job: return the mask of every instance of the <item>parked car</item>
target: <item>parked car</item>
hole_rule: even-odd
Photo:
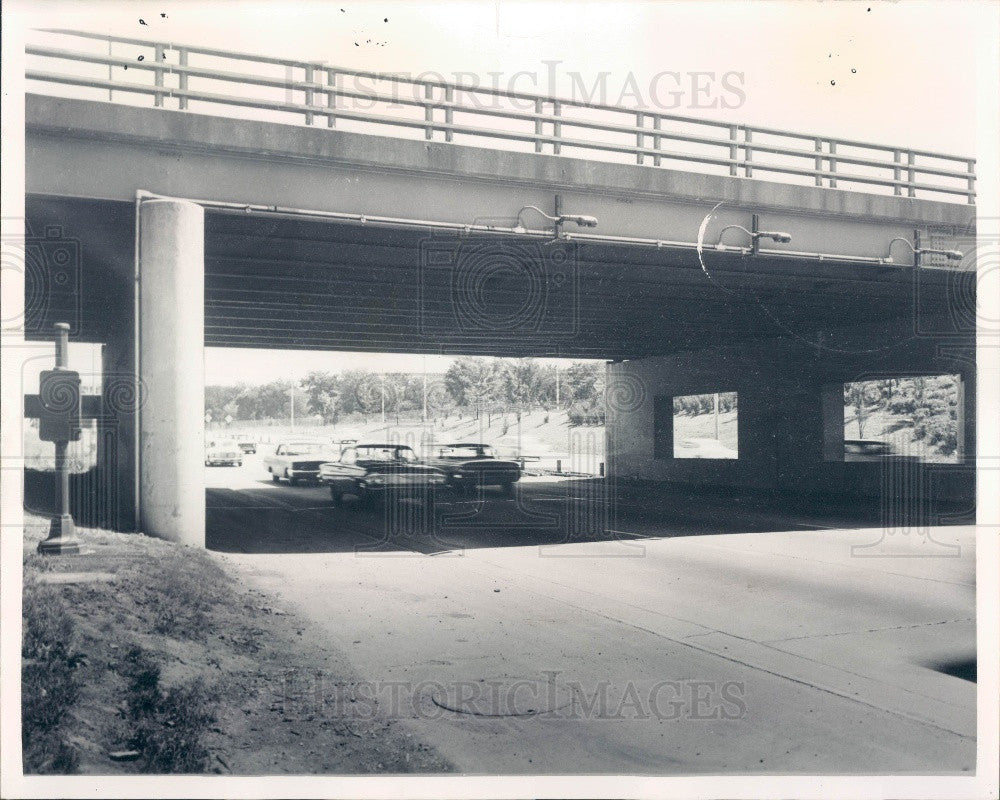
[[[410,446],[394,444],[365,443],[346,447],[337,459],[322,464],[319,471],[319,480],[329,486],[332,500],[340,506],[346,495],[355,495],[365,506],[373,506],[380,502],[408,497],[418,497],[430,506],[434,504],[437,492],[446,482],[444,472],[421,462]]]
[[[519,461],[499,459],[493,447],[483,443],[453,443],[434,447],[433,456],[427,459],[427,463],[440,469],[445,473],[447,483],[459,492],[468,493],[481,486],[498,486],[507,494],[512,494],[513,484],[520,479],[522,473]]]
[[[895,461],[921,461],[920,455],[899,453],[891,442],[879,440],[844,440],[844,460],[849,462],[862,461],[879,461],[885,459],[891,459]]]
[[[236,441],[231,439],[218,439],[207,441],[205,451],[205,466],[219,465],[242,466],[242,453]]]
[[[265,456],[263,463],[275,483],[283,479],[294,485],[302,481],[316,481],[319,473],[320,465],[331,458],[332,445],[322,441],[292,440],[294,441],[279,443],[276,447],[274,453]]]
[[[244,438],[238,439],[238,444],[241,451],[245,454],[255,454],[257,451],[257,442],[248,437]]]

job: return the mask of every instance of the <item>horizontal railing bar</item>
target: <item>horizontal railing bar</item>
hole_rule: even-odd
[[[634,155],[638,153],[667,159],[724,166],[734,165],[743,166],[750,165],[757,170],[812,177],[830,175],[826,171],[757,163],[736,159],[689,154],[651,148],[564,138],[546,134],[522,133],[437,122],[429,123],[425,120],[411,120],[317,106],[233,97],[219,94],[82,77],[52,74],[29,70],[25,72],[27,79],[104,89],[111,88],[120,91],[152,95],[163,94],[198,101],[298,114],[308,111],[319,115],[365,122],[418,129],[432,129],[467,135],[527,142],[543,141],[550,144],[558,143],[562,146]],[[898,186],[970,197],[976,196],[966,188],[961,189],[842,173],[835,173],[838,180],[885,186]]]
[[[540,122],[630,135],[645,134],[651,129],[634,125],[623,125],[544,114],[512,112],[502,109],[471,108],[452,102],[369,93],[334,87],[318,82],[296,81],[188,66],[135,62],[130,59],[99,54],[82,54],[79,60],[90,63],[173,73],[216,80],[275,88],[324,93],[329,95],[426,108],[449,110],[476,115],[491,116],[529,123]],[[656,136],[661,139],[686,142],[710,146],[733,147],[812,160],[828,158],[828,154],[758,143],[734,142],[730,139],[704,137],[661,130]],[[834,157],[839,162],[884,169],[899,169],[899,162],[838,154]],[[975,172],[961,172],[935,167],[913,165],[912,172],[964,180],[974,176]],[[77,55],[51,48],[30,46],[27,52],[46,57],[73,58]],[[161,93],[173,94],[171,87],[162,87]],[[302,111],[311,111],[310,107],[302,105]]]
[[[63,29],[45,29],[45,32],[104,41],[135,44],[150,47],[161,45],[168,49],[238,60],[302,68],[333,70],[340,74],[371,78],[375,80],[451,89],[457,92],[469,92],[509,98],[552,103],[557,101],[564,106],[629,114],[634,114],[637,110],[615,106],[554,97],[532,93],[513,92],[477,86],[469,86],[441,81],[411,78],[392,73],[383,73],[338,67],[324,62],[286,59],[242,53],[214,48],[167,43],[156,40],[114,36]],[[898,150],[915,155],[962,162],[968,164],[976,160],[967,157],[838,138],[819,137],[845,146],[866,148],[893,152]],[[663,120],[730,129],[733,123],[651,111],[641,111],[649,116]],[[801,134],[776,128],[736,125],[741,129],[750,129],[756,133],[808,140],[816,140],[815,134]],[[168,70],[170,65],[164,64],[160,67]],[[567,123],[566,118],[558,118],[562,122]]]

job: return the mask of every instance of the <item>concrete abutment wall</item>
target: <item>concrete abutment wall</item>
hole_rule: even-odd
[[[884,491],[885,467],[879,462],[845,462],[835,451],[843,441],[843,383],[881,378],[949,374],[960,374],[959,463],[926,463],[916,467],[923,485],[942,499],[975,502],[975,340],[958,336],[915,336],[911,321],[894,324],[871,325],[849,331],[831,331],[824,339],[824,348],[815,348],[793,337],[755,341],[609,365],[609,386],[634,399],[627,407],[609,410],[608,463],[615,476],[719,488],[805,492],[876,498]],[[672,458],[672,398],[676,396],[737,391],[739,459]],[[656,431],[653,411],[657,403],[666,404],[667,429]]]

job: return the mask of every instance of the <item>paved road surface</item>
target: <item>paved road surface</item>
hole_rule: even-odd
[[[372,695],[465,772],[682,774],[745,771],[764,773],[931,773],[973,771],[975,764],[974,536],[970,527],[936,528],[925,534],[883,536],[879,529],[837,529],[838,514],[789,514],[726,503],[668,503],[654,513],[616,515],[617,535],[601,534],[606,503],[580,482],[526,481],[518,499],[440,503],[436,534],[425,533],[419,504],[409,504],[401,518],[332,507],[322,487],[273,486],[252,459],[241,469],[208,470],[209,542],[260,588],[275,592],[315,622],[314,633],[346,653],[366,681],[353,687],[332,686],[321,677],[311,682],[302,713],[367,713]]]

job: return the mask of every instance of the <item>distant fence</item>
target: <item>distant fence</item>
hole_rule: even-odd
[[[98,98],[124,103],[151,98],[154,107],[238,115],[234,109],[250,110],[250,117],[333,127],[357,122],[356,130],[497,147],[514,144],[541,152],[632,162],[639,165],[693,169],[744,178],[761,177],[831,188],[860,189],[910,197],[960,198],[975,203],[975,159],[933,152],[636,109],[570,99],[336,67],[325,63],[276,58],[144,39],[65,30],[33,31],[35,40],[74,38],[76,50],[39,42],[27,45],[29,83],[43,84],[49,94],[55,86],[98,91]],[[129,55],[113,55],[114,46],[127,47]]]

